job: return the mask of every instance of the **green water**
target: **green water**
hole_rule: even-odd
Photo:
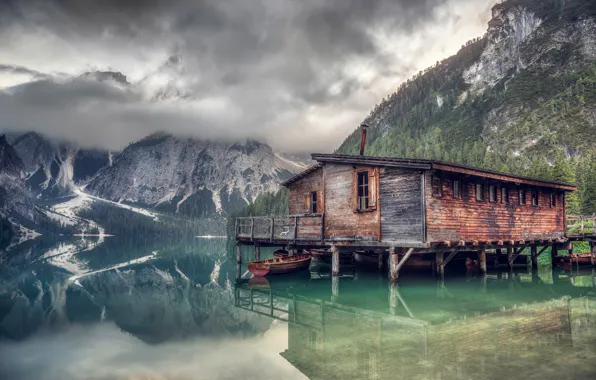
[[[221,238],[157,243],[139,239],[107,238],[103,241],[73,239],[64,241],[38,240],[0,253],[0,379],[512,379],[596,379],[596,277],[593,270],[569,272],[542,266],[539,272],[491,273],[485,277],[474,274],[449,274],[443,282],[425,273],[403,275],[398,286],[390,286],[384,273],[371,268],[344,268],[340,279],[332,279],[326,266],[312,266],[312,271],[260,281],[250,279],[245,266],[236,267],[234,247]]]

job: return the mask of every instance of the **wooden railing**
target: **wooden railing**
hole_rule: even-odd
[[[323,218],[323,214],[306,214],[304,215],[278,216],[265,216],[243,217],[236,218],[235,225],[235,234],[237,239],[248,239],[252,241],[294,241],[299,240],[318,241],[323,240],[324,229]]]
[[[592,236],[596,236],[596,215],[586,216],[577,216],[571,215],[567,217],[567,236],[574,237]]]

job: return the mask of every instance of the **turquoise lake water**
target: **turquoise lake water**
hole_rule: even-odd
[[[2,252],[0,271],[0,379],[581,379],[596,379],[596,275],[592,269],[567,271],[542,266],[539,271],[495,272],[484,276],[468,273],[448,275],[442,282],[428,273],[404,274],[396,286],[389,285],[386,274],[371,268],[344,268],[340,279],[332,280],[325,265],[312,266],[312,271],[258,281],[249,278],[245,265],[237,269],[233,245],[223,239],[199,239],[182,242],[156,242],[115,238],[36,241]]]

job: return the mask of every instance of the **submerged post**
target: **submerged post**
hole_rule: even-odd
[[[399,274],[398,271],[399,261],[399,257],[397,253],[396,252],[395,247],[391,247],[389,251],[390,282],[394,283],[398,281]]]
[[[441,277],[442,279],[444,276],[444,266],[445,268],[444,261],[444,253],[443,251],[440,251],[436,252],[436,269],[437,275]]]
[[[507,247],[507,267],[509,272],[511,272],[513,268],[513,261],[512,263],[513,257],[513,248],[511,247]]]
[[[237,260],[237,264],[241,264],[242,262],[242,252],[241,245],[239,244],[236,245]]]
[[[339,276],[332,276],[332,301],[335,302],[337,297],[339,297]]]
[[[334,246],[332,246],[332,276],[339,276],[340,272],[340,251],[338,247]]]
[[[534,271],[538,269],[538,256],[537,247],[536,245],[532,245],[531,248],[531,262],[532,268],[530,268]]]
[[[260,246],[259,244],[255,244],[254,247],[254,258],[256,261],[260,260],[261,254],[260,256],[261,251]]]
[[[480,269],[483,274],[486,274],[487,270],[486,261],[486,250],[483,249],[483,250],[478,251],[478,255],[479,265]]]
[[[397,309],[399,305],[399,301],[397,285],[396,283],[390,283],[389,288],[389,300],[390,312],[393,316],[397,313]]]

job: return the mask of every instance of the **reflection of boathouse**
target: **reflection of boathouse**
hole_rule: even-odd
[[[465,291],[465,287],[433,286],[411,293],[407,287],[380,287],[378,291],[368,292],[372,298],[359,303],[357,280],[342,284],[342,289],[354,286],[352,291],[342,292],[347,298],[321,299],[320,292],[312,289],[313,285],[283,289],[252,288],[245,283],[237,284],[235,306],[288,321],[288,347],[281,355],[310,379],[463,378],[524,377],[523,373],[531,373],[533,365],[555,366],[563,360],[573,359],[576,347],[592,357],[596,356],[596,299],[578,296],[586,293],[586,289],[578,289],[566,284],[557,287],[549,286],[520,290],[525,285],[514,278],[483,285],[476,283],[485,291],[472,293]],[[484,297],[486,307],[475,309],[474,297]],[[575,294],[579,298],[571,298],[560,294]],[[469,313],[461,313],[468,307]]]

